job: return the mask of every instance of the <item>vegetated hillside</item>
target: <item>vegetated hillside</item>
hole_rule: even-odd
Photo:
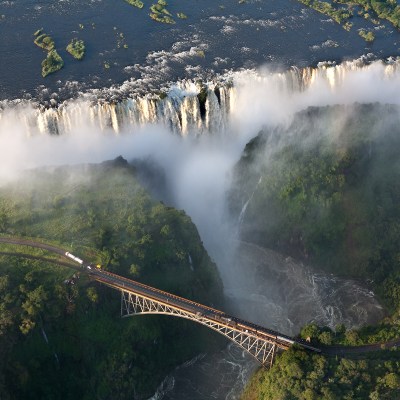
[[[245,213],[241,230],[242,238],[288,253],[323,269],[337,274],[371,279],[385,289],[380,292],[394,309],[400,302],[399,274],[400,250],[398,243],[400,228],[400,209],[397,202],[400,197],[400,160],[398,150],[400,146],[400,112],[396,106],[373,105],[340,106],[310,109],[297,115],[289,128],[262,134],[247,145],[244,155],[236,168],[236,176],[231,195],[232,209],[237,215],[245,202],[251,197]]]
[[[41,261],[0,255],[0,399],[125,399],[142,398],[153,393],[156,387],[170,370],[187,359],[220,343],[215,335],[191,322],[166,316],[139,316],[120,319],[120,293],[90,280],[86,274]],[[215,266],[204,249],[196,228],[185,213],[153,201],[137,182],[134,170],[121,159],[106,164],[34,170],[13,184],[0,188],[0,230],[2,234],[38,238],[58,245],[88,260],[101,263],[103,268],[122,275],[204,303],[217,305],[220,300],[221,286]],[[41,250],[0,245],[0,251],[21,252],[48,257]]]
[[[231,209],[237,216],[249,199],[243,218],[241,233],[242,238],[296,257],[318,268],[338,274],[370,280],[393,315],[376,327],[366,327],[357,332],[339,325],[335,331],[310,325],[303,329],[303,337],[311,336],[314,345],[338,343],[350,345],[386,341],[400,336],[400,248],[398,244],[400,229],[400,209],[398,203],[400,196],[400,109],[396,106],[373,104],[367,105],[339,106],[309,109],[296,115],[291,125],[286,128],[266,129],[248,144],[235,172],[235,184],[231,194]],[[374,358],[355,361],[340,358],[326,359],[322,356],[312,356],[297,350],[283,354],[271,371],[261,371],[253,378],[243,399],[394,399],[400,397],[399,352],[379,352]]]
[[[328,359],[321,355],[307,353],[301,350],[291,349],[281,355],[276,361],[273,367],[268,371],[261,369],[257,372],[243,394],[241,400],[348,400],[352,399],[363,400],[394,400],[400,397],[400,377],[398,372],[400,367],[399,352],[390,352],[361,359],[335,358]]]

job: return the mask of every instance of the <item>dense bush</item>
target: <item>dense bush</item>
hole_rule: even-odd
[[[152,394],[156,387],[170,370],[180,363],[220,342],[209,330],[185,320],[162,316],[142,316],[120,319],[120,293],[89,280],[85,273],[80,273],[42,261],[0,255],[0,399],[130,399]],[[152,200],[135,179],[135,171],[120,160],[114,164],[33,171],[16,183],[0,189],[1,234],[33,237],[52,242],[88,260],[102,264],[102,268],[207,304],[217,305],[220,299],[221,288],[216,269],[202,245],[197,230],[185,213]],[[2,251],[29,253],[31,256],[44,257],[43,251],[1,244]]]
[[[397,106],[371,105],[340,106],[309,109],[297,115],[290,127],[261,133],[247,145],[242,158],[237,165],[231,199],[232,212],[237,216],[245,203],[249,201],[241,228],[242,238],[292,255],[326,271],[369,280],[393,314],[374,327],[365,327],[358,331],[345,329],[343,325],[337,326],[335,330],[310,324],[302,329],[301,336],[318,346],[336,344],[351,346],[389,341],[400,337],[400,275],[399,271],[400,253],[398,242],[400,227],[400,210],[398,206],[400,195],[400,174],[398,152],[400,145],[400,110]],[[243,396],[244,400],[265,399],[400,399],[399,353],[395,350],[382,352],[356,360],[307,354],[299,350],[291,350],[279,356],[271,371],[260,370],[251,381]]]
[[[316,400],[320,399],[329,400],[348,400],[353,399],[362,400],[369,399],[373,400],[382,399],[392,400],[400,397],[400,378],[399,371],[400,363],[396,359],[397,353],[392,353],[392,360],[387,360],[386,356],[361,360],[354,360],[346,358],[332,358],[328,359],[320,355],[313,355],[300,350],[292,349],[279,356],[270,371],[259,370],[255,375],[242,396],[242,400]]]
[[[400,251],[398,247],[398,234],[400,230],[400,210],[397,205],[400,194],[400,176],[397,150],[400,145],[400,125],[399,108],[392,106],[360,105],[353,107],[332,107],[324,109],[311,109],[298,115],[291,126],[278,132],[261,134],[257,141],[249,144],[237,168],[234,189],[231,194],[233,212],[238,214],[243,205],[254,191],[246,211],[242,226],[242,237],[268,247],[272,247],[306,261],[327,271],[348,276],[366,278],[374,281],[378,292],[393,310],[399,305],[400,282],[399,275]]]

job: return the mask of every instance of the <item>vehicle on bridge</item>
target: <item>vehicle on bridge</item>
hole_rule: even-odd
[[[66,252],[65,255],[66,256],[78,263],[82,265],[83,264],[83,260],[73,255],[72,253]]]

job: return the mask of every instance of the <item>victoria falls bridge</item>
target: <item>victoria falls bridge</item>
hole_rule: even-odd
[[[69,252],[54,246],[34,241],[15,238],[8,238],[0,237],[0,243],[14,244],[39,248],[58,254],[71,261],[81,270],[86,271],[92,279],[121,292],[121,316],[126,317],[144,314],[161,314],[185,318],[206,326],[225,336],[250,354],[264,366],[271,366],[277,349],[288,350],[294,343],[310,351],[320,352],[320,350],[304,340],[291,337],[227,314],[221,311],[175,295],[118,275],[108,272],[89,262],[85,261]],[[47,259],[45,261],[56,262],[65,266],[74,267],[69,263],[59,262],[55,260]],[[10,253],[0,252],[0,254],[6,254],[19,255],[16,253]]]

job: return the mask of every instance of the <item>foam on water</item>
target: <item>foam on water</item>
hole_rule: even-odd
[[[124,130],[129,130],[133,127],[149,124],[161,124],[183,136],[205,132],[221,133],[227,129],[228,113],[235,126],[243,130],[252,126],[281,122],[300,110],[312,105],[349,104],[359,101],[368,102],[378,101],[383,102],[400,103],[400,76],[398,69],[400,63],[398,59],[371,62],[365,57],[361,59],[336,65],[327,62],[319,64],[317,68],[294,68],[282,73],[273,73],[266,70],[257,71],[249,70],[221,75],[211,81],[197,82],[186,80],[167,85],[162,89],[166,97],[162,99],[156,94],[141,95],[137,93],[138,82],[126,81],[122,86],[92,90],[80,94],[77,98],[60,102],[57,93],[50,93],[44,87],[42,95],[48,99],[41,103],[31,100],[0,101],[0,134],[4,136],[12,124],[22,128],[28,137],[39,134],[68,134],[85,126],[102,131],[112,130],[117,134]],[[207,95],[204,106],[199,100],[199,93],[205,88]]]

